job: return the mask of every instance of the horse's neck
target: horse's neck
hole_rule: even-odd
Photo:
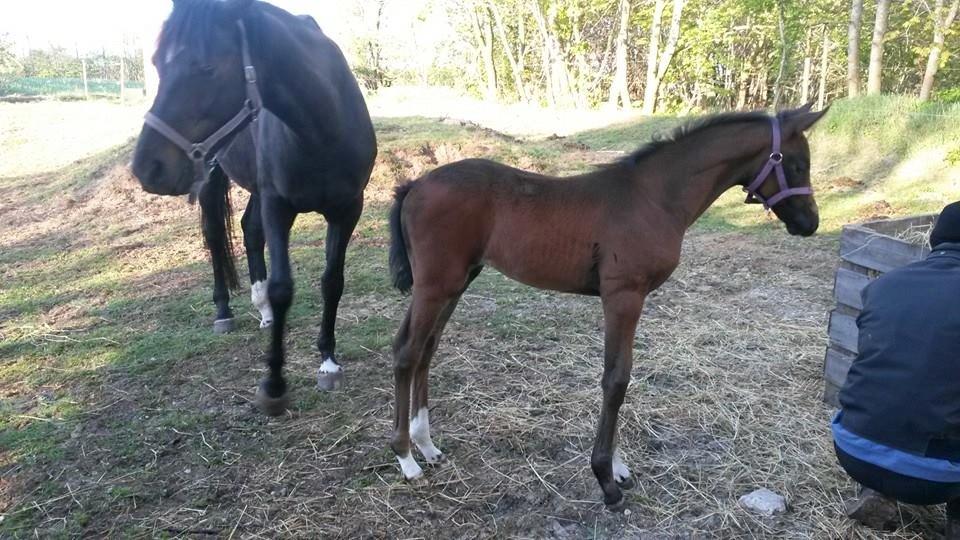
[[[283,16],[264,9],[256,15],[253,60],[258,73],[258,81],[265,108],[282,121],[299,139],[307,144],[321,144],[331,123],[321,112],[330,107],[324,100],[325,94],[317,90],[325,86],[320,74],[309,67],[315,63],[304,53],[308,49],[297,42],[304,34],[299,25],[290,26]]]
[[[677,227],[686,230],[725,192],[736,185],[755,168],[759,171],[760,156],[769,146],[769,129],[755,123],[746,123],[741,126],[718,126],[690,136],[666,147],[650,158],[649,170],[656,170],[656,189],[650,190],[650,196],[658,198],[657,204],[677,219]]]

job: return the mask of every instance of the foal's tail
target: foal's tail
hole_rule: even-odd
[[[394,287],[405,293],[409,292],[413,285],[413,277],[402,224],[401,215],[403,203],[410,189],[414,186],[414,182],[409,182],[395,189],[394,201],[389,218],[391,241],[389,256],[389,265]]]
[[[232,215],[232,206],[230,196],[230,181],[226,174],[218,164],[211,171],[209,180],[201,189],[199,199],[201,210],[201,225],[205,241],[210,253],[215,273],[220,273],[228,288],[237,289],[239,281],[234,259]]]

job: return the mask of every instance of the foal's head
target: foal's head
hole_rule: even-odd
[[[778,117],[781,128],[782,145],[779,152],[787,187],[790,191],[797,190],[805,193],[789,195],[778,200],[777,195],[783,191],[775,170],[771,170],[756,191],[766,201],[774,201],[769,208],[785,225],[788,232],[792,235],[809,236],[815,233],[819,225],[819,216],[818,207],[812,193],[810,174],[810,151],[805,131],[811,128],[828,111],[810,112],[810,105],[795,110],[783,111]],[[759,159],[762,164],[776,157],[765,153]],[[755,172],[746,179],[745,186],[758,180]],[[747,203],[762,202],[748,196]]]
[[[237,23],[250,7],[254,0],[174,0],[172,13],[164,25],[153,60],[159,75],[158,93],[150,111],[190,142],[203,141],[227,122],[245,105],[246,93],[240,33]],[[146,191],[166,195],[181,195],[189,192],[194,180],[192,163],[185,152],[156,130],[144,125],[133,157],[133,171]]]

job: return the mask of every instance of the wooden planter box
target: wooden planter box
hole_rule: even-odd
[[[828,331],[830,340],[825,354],[824,376],[825,382],[824,401],[838,407],[838,392],[844,383],[851,364],[857,353],[858,337],[856,319],[862,308],[861,291],[871,281],[886,272],[922,259],[929,253],[930,249],[926,242],[926,236],[936,219],[936,213],[891,220],[878,220],[843,227],[840,242],[840,264],[836,274],[834,289],[836,308],[831,312]]]

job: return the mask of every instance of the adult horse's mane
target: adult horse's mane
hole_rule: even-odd
[[[173,10],[163,26],[157,42],[157,47],[153,63],[158,63],[170,48],[175,46],[188,48],[194,51],[200,58],[206,58],[209,43],[213,38],[214,33],[210,30],[223,18],[225,6],[224,2],[213,0],[177,0]]]
[[[654,135],[651,141],[645,144],[630,154],[618,160],[615,164],[637,165],[642,161],[663,148],[709,128],[725,125],[746,122],[769,122],[769,115],[763,112],[734,112],[732,113],[724,113],[698,118],[687,122],[679,126],[668,133]]]

